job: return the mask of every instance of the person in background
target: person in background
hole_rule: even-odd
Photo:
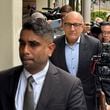
[[[110,22],[103,22],[102,24],[101,22],[101,26],[102,36],[102,42],[106,43],[104,42],[109,43],[110,43]]]
[[[75,77],[73,77],[68,73],[65,71],[53,65],[49,60],[49,58],[52,54],[56,45],[53,42],[53,34],[52,29],[51,29],[49,24],[44,19],[38,18],[36,19],[31,19],[31,20],[24,23],[22,29],[20,33],[19,44],[19,53],[22,64],[21,66],[14,67],[10,69],[6,70],[0,72],[0,110],[87,110],[83,90],[80,79]],[[30,81],[27,80],[30,79]]]
[[[41,19],[47,20],[47,17],[41,13],[39,12],[34,12],[31,16],[32,19],[43,18]]]
[[[84,30],[83,31],[85,34],[89,34],[90,32],[91,27],[91,23],[88,22],[84,22]]]
[[[72,11],[72,7],[69,5],[63,5],[60,9],[59,13],[61,14],[61,17],[58,24],[58,22],[55,23],[59,25],[56,27],[58,28],[54,29],[55,34],[55,38],[56,38],[60,36],[65,34],[63,30],[62,25],[63,19],[66,14]]]
[[[47,17],[43,14],[40,12],[37,11],[31,15],[31,19],[34,19],[41,18],[47,21],[49,25],[51,24],[52,20],[47,20]]]
[[[27,5],[27,13],[23,15],[22,23],[23,23],[29,20],[31,16],[36,10],[36,5]]]
[[[95,78],[93,74],[91,74],[91,69],[90,67],[91,63],[91,59],[93,56],[94,55],[98,55],[100,52],[101,46],[101,42],[97,39],[91,36],[83,34],[84,26],[84,22],[83,18],[81,14],[75,11],[70,11],[72,12],[67,13],[63,20],[63,29],[65,33],[65,35],[59,37],[54,40],[54,42],[56,45],[56,47],[50,59],[52,62],[52,63],[66,71],[70,73],[71,75],[79,77],[81,79],[85,95],[86,99],[87,107],[88,110],[97,110],[97,104],[96,91]]]
[[[62,21],[63,20],[64,16],[68,13],[72,11],[72,7],[69,5],[63,5],[60,10],[61,16]]]

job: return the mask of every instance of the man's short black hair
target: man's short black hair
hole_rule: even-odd
[[[67,13],[71,11],[72,11],[72,7],[69,5],[65,5],[61,7],[60,12],[60,13],[64,12],[68,12]]]
[[[53,31],[49,24],[48,25],[47,21],[41,18],[36,18],[38,19],[30,19],[23,24],[22,29],[20,35],[21,36],[23,31],[26,30],[31,30],[37,35],[41,37],[47,37],[51,39],[52,41],[53,37]]]
[[[110,22],[105,21],[101,23],[100,22],[100,26],[103,26],[110,25]]]

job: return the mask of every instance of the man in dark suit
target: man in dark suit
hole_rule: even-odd
[[[0,110],[83,110],[87,110],[86,105],[85,99],[84,97],[83,90],[80,79],[75,77],[73,77],[63,70],[55,66],[49,61],[49,57],[51,56],[54,49],[55,44],[53,43],[52,32],[51,28],[50,27],[46,21],[40,18],[37,19],[28,21],[24,24],[20,34],[20,38],[19,41],[20,45],[19,47],[20,57],[23,65],[21,66],[16,67],[0,72]],[[31,82],[26,79],[30,78],[31,76]],[[29,103],[26,106],[25,105],[25,103]],[[24,108],[28,105],[27,109]],[[34,109],[29,109],[29,107],[33,108]]]
[[[97,55],[100,51],[100,45],[101,47],[100,41],[96,39],[93,37],[86,35],[83,34],[83,30],[84,26],[83,18],[78,12],[72,11],[73,12],[69,12],[64,18],[63,23],[63,28],[65,32],[65,35],[55,39],[56,48],[52,55],[51,59],[52,63],[61,68],[80,78],[82,82],[86,99],[87,105],[88,110],[97,110],[96,95],[96,91],[94,75],[92,74],[91,73],[91,69],[90,67],[91,63],[91,59],[93,55]]]

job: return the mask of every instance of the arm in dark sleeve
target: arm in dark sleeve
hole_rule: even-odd
[[[83,91],[82,85],[80,80],[78,79],[76,79],[75,83],[74,83],[72,88],[71,91],[69,98],[67,109],[68,110],[87,110],[86,103]]]
[[[109,80],[103,80],[102,83],[102,88],[105,94],[107,103],[108,104],[110,105],[110,77]]]

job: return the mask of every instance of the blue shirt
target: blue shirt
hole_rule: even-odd
[[[79,56],[79,48],[80,36],[77,41],[72,45],[69,45],[66,39],[65,40],[66,45],[65,48],[65,55],[67,67],[69,71],[71,74],[76,76],[76,74],[78,70]]]

